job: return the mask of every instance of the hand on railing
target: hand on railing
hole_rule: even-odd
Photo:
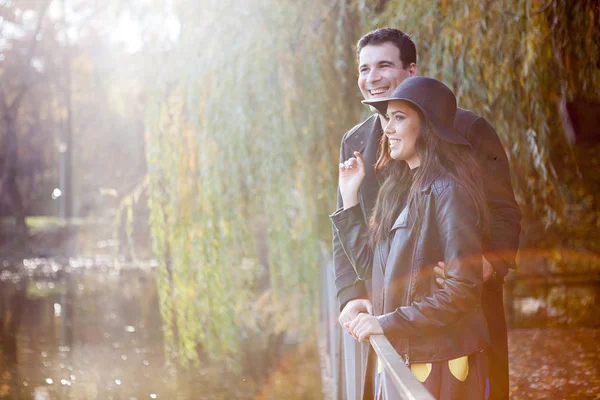
[[[372,314],[372,305],[370,300],[364,299],[355,299],[346,303],[346,304],[342,310],[338,319],[339,323],[343,327],[345,323],[353,320],[360,313],[365,313]]]
[[[367,299],[356,299],[348,302],[344,307],[338,319],[340,324],[348,333],[352,335],[352,332],[348,328],[350,323],[361,313],[372,314],[372,303]]]
[[[344,324],[344,328],[353,336],[360,342],[368,342],[371,335],[381,335],[384,333],[378,318],[372,315],[364,313],[360,313],[351,321]]]

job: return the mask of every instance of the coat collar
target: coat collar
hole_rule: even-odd
[[[356,151],[363,152],[369,139],[376,136],[371,134],[382,128],[377,114],[373,114],[373,115],[349,131],[343,141],[352,151]]]

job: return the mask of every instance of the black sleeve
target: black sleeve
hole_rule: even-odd
[[[341,310],[349,300],[361,298],[365,299],[368,298],[364,281],[359,278],[343,247],[338,234],[337,234],[335,226],[332,226],[333,230],[333,255],[334,281],[337,296]],[[340,163],[347,159],[345,152],[344,142],[342,139],[342,144],[340,150]],[[338,187],[337,204],[338,209],[343,206],[340,192]]]
[[[520,223],[522,214],[515,198],[511,180],[508,159],[499,137],[493,127],[484,118],[480,117],[472,124],[468,136],[481,169],[484,187],[484,191],[490,213],[490,222],[489,233],[483,243],[484,256],[490,261],[499,277],[503,278],[511,268],[515,268],[515,259],[519,244],[519,238],[521,227]]]

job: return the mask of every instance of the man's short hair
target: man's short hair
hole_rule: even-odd
[[[402,66],[405,70],[411,64],[416,62],[416,47],[409,35],[397,29],[391,28],[381,28],[372,31],[361,37],[357,44],[357,58],[359,58],[361,50],[368,45],[380,45],[389,42],[395,45],[400,50],[400,59],[402,63]]]

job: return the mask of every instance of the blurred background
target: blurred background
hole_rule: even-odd
[[[335,207],[339,146],[342,134],[369,115],[357,87],[356,41],[371,29],[388,26],[408,32],[417,44],[419,74],[436,77],[454,89],[460,106],[478,112],[495,126],[511,162],[513,183],[524,216],[518,269],[509,276],[505,289],[511,357],[511,392],[514,399],[547,398],[600,399],[600,166],[600,9],[596,0],[445,0],[434,2],[387,0],[0,0],[0,399],[316,399],[330,396],[325,339],[337,321],[320,318],[331,299],[321,274],[330,264],[331,227],[328,217]]]

